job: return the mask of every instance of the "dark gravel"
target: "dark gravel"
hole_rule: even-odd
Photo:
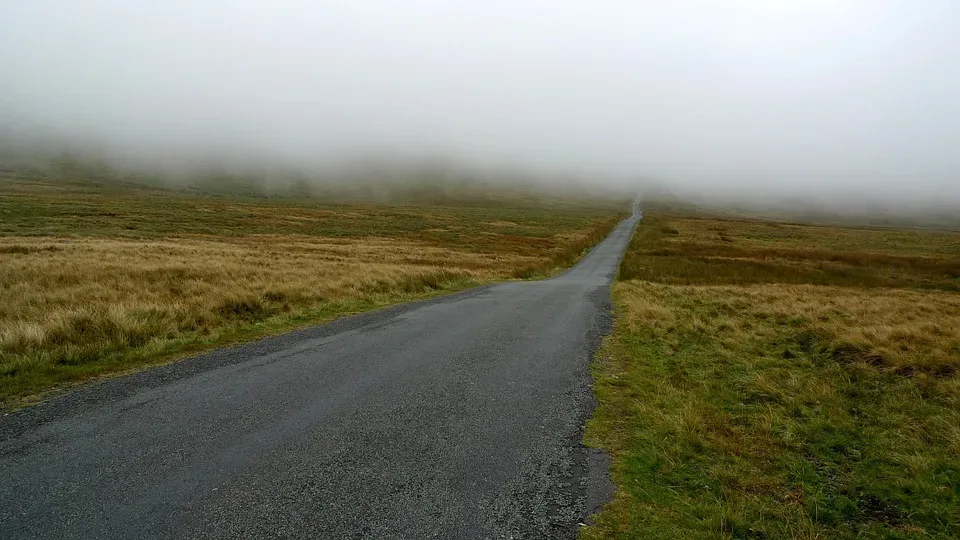
[[[574,269],[549,281],[507,283],[370,313],[212,353],[74,391],[50,401],[0,418],[0,538],[574,538],[580,523],[611,494],[606,457],[581,446],[582,426],[593,408],[588,362],[610,326],[609,286],[638,216],[624,221]]]

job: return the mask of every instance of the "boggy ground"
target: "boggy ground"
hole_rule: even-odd
[[[951,538],[960,536],[960,291],[960,234],[952,232],[828,227],[734,219],[699,219],[653,214],[640,225],[624,259],[614,293],[618,316],[614,333],[593,366],[600,406],[587,430],[587,442],[613,452],[617,496],[582,533],[583,538]]]
[[[0,179],[0,399],[5,407],[31,401],[38,393],[95,376],[126,371],[189,353],[282,331],[346,314],[498,280],[539,277],[571,264],[624,217],[623,205],[593,201],[528,201],[507,196],[453,206],[421,205],[324,204],[316,200],[191,194],[142,185],[102,184],[8,175]]]

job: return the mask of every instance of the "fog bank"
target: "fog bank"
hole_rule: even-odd
[[[10,140],[68,147],[131,163],[172,166],[210,163],[317,169],[374,158],[388,162],[439,160],[474,168],[526,170],[539,177],[576,177],[599,185],[626,186],[651,178],[682,193],[761,198],[795,196],[894,201],[960,201],[960,5],[955,0],[740,0],[491,2],[368,0],[334,3],[229,1],[140,3],[115,0],[39,0],[0,3],[0,117]]]

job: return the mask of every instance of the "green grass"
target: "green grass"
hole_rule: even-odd
[[[638,229],[613,290],[618,322],[593,366],[599,407],[587,428],[586,443],[611,451],[617,495],[581,534],[584,539],[617,538],[960,538],[960,300],[951,264],[957,248],[946,233],[792,225],[747,220],[697,219],[652,215]],[[904,245],[877,239],[911,237]]]

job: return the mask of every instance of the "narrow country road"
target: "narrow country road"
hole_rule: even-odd
[[[506,283],[354,317],[190,359],[74,391],[53,400],[0,418],[0,538],[574,538],[580,521],[610,494],[606,461],[580,445],[582,427],[592,408],[588,362],[609,326],[609,286],[640,214],[635,204],[633,213],[571,271],[547,281]]]

